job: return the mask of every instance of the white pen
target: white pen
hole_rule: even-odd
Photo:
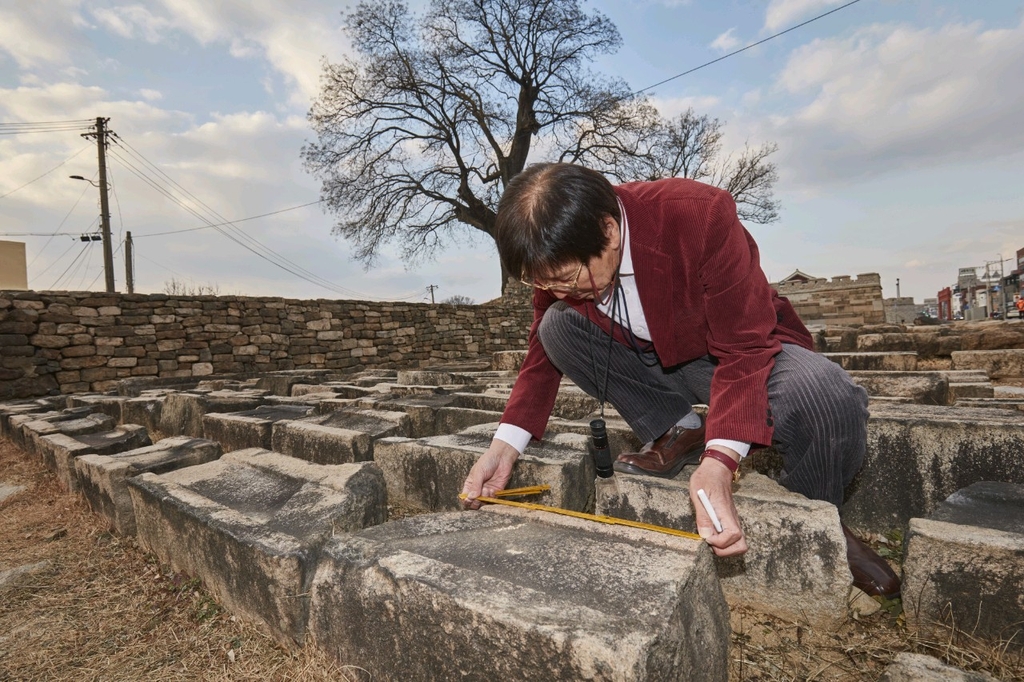
[[[703,489],[698,489],[697,495],[713,524],[716,531],[720,533],[723,531],[723,527],[707,495]]]

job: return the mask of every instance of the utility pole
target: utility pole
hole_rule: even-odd
[[[111,241],[109,204],[108,203],[108,190],[106,168],[105,150],[109,131],[105,128],[108,118],[96,117],[96,132],[82,134],[86,138],[96,137],[97,142],[99,177],[100,205],[101,209],[101,228],[103,240],[104,267],[107,292],[115,292],[115,286],[113,264],[113,253]]]
[[[130,231],[126,231],[125,242],[125,258],[126,282],[127,294],[134,294],[134,260],[132,236]]]
[[[896,277],[896,298],[899,299],[900,297],[900,279]]]
[[[429,291],[431,298],[431,302],[433,306],[435,303],[434,296],[434,292],[438,287],[439,289],[438,285],[435,285],[431,284],[433,285],[429,285],[425,288]]]

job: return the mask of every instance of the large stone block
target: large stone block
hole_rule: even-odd
[[[854,371],[849,373],[854,382],[865,389],[870,396],[909,398],[914,403],[932,405],[950,405],[950,388],[948,380],[937,372],[894,372]]]
[[[728,614],[706,545],[685,539],[536,512],[500,510],[413,517],[330,541],[314,580],[310,630],[319,645],[339,661],[366,670],[374,680],[692,680],[726,681],[729,637]]]
[[[493,353],[491,366],[493,370],[506,371],[512,371],[517,372],[520,368],[522,363],[525,358],[527,351],[501,351]]]
[[[1024,484],[1024,459],[1019,454],[1024,451],[1024,414],[1005,410],[934,406],[873,404],[869,407],[868,442],[864,465],[848,490],[846,500],[842,508],[844,518],[851,527],[883,533],[897,527],[904,527],[911,518],[929,516],[941,501],[956,491],[979,481],[996,480]]]
[[[86,413],[90,408],[71,408],[52,415],[40,415],[41,418],[22,423],[19,428],[22,446],[26,452],[41,457],[49,467],[53,468],[54,464],[50,458],[45,444],[40,441],[45,436],[56,434],[71,436],[109,431],[114,428],[116,422],[107,415]],[[16,423],[20,418],[12,418],[12,423]]]
[[[435,511],[462,509],[458,497],[470,468],[491,443],[491,433],[482,431],[421,439],[393,438],[382,439],[375,444],[374,457],[383,472],[388,488],[389,498],[393,503],[424,510]],[[586,449],[586,438],[574,434],[553,435],[539,443],[531,443],[516,464],[508,488],[544,484],[551,486],[551,491],[538,501],[548,505],[581,511],[593,510],[594,480],[594,467],[592,459]]]
[[[11,439],[15,438],[10,421],[12,417],[51,412],[65,405],[66,398],[41,398],[43,399],[15,401],[0,403],[0,437]]]
[[[272,443],[274,451],[318,464],[337,464],[373,460],[373,443],[383,437],[404,436],[409,433],[410,418],[406,413],[398,412],[347,409],[296,421],[285,421],[276,423],[273,428]]]
[[[931,656],[903,652],[896,655],[893,661],[886,669],[878,682],[1000,682],[990,675],[983,673],[965,671],[943,663],[938,659]]]
[[[851,352],[847,353],[822,353],[823,356],[840,365],[846,370],[875,371],[915,371],[917,367],[917,355],[913,352]]]
[[[251,448],[264,448],[268,450],[271,446],[273,424],[283,420],[293,420],[308,416],[313,411],[312,407],[304,405],[262,405],[254,409],[242,412],[226,414],[206,414],[203,418],[204,437],[220,442],[225,451],[230,451]]]
[[[109,416],[117,423],[124,421],[122,413],[123,404],[128,400],[126,397],[94,394],[77,394],[68,396],[68,407],[90,407],[93,411],[105,414]],[[127,423],[139,423],[128,420]]]
[[[264,392],[245,390],[235,391],[222,390],[206,392],[172,393],[165,398],[160,415],[160,432],[166,436],[185,435],[196,437],[203,437],[203,416],[209,413],[224,413],[239,412],[254,409],[264,402]]]
[[[62,433],[44,436],[39,440],[39,447],[44,460],[55,472],[58,482],[67,490],[74,492],[80,490],[75,460],[82,455],[91,454],[109,455],[150,445],[151,441],[145,429],[138,425],[124,424],[112,430],[96,433],[78,434],[73,437]]]
[[[742,558],[716,559],[716,567],[729,605],[743,605],[787,619],[829,629],[838,626],[848,618],[847,603],[852,581],[846,558],[846,544],[836,507],[788,491],[762,474],[751,472],[742,477],[734,491],[734,498],[749,548]],[[598,479],[596,489],[596,513],[695,532],[695,524],[688,483],[693,467],[686,467],[675,480],[618,474],[609,479]]]
[[[162,407],[166,399],[166,395],[146,395],[126,399],[122,406],[122,423],[132,423],[141,425],[146,427],[152,438],[159,439],[165,436],[161,430],[161,421]]]
[[[938,624],[953,625],[962,633],[1009,643],[1010,647],[1024,652],[1024,489],[1024,485],[995,482],[979,482],[955,493],[938,506],[930,518],[911,519],[904,568],[903,592],[908,623],[927,632],[934,630]]]
[[[983,370],[993,379],[1024,377],[1024,349],[1019,349],[957,351],[952,353],[953,368]]]
[[[386,518],[387,495],[380,471],[372,462],[332,466],[316,465],[259,448],[224,454],[219,460],[159,475],[145,473],[129,480],[139,543],[165,563],[202,579],[207,588],[232,612],[263,622],[281,642],[303,642],[306,630],[310,589],[322,545],[331,537],[383,522]]]
[[[89,454],[78,457],[74,462],[81,490],[93,511],[107,519],[111,527],[123,535],[130,536],[135,535],[135,516],[127,480],[143,473],[161,474],[185,467],[198,465],[220,458],[222,450],[218,442],[181,436],[164,439],[153,445],[110,455]]]

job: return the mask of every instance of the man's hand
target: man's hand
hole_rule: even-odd
[[[462,502],[464,507],[468,509],[478,509],[481,505],[476,499],[481,496],[488,497],[505,488],[512,474],[512,468],[519,455],[518,451],[510,445],[499,439],[494,439],[489,447],[472,468],[464,484],[462,492],[467,496]]]
[[[748,548],[733,500],[732,491],[732,473],[723,463],[706,457],[690,478],[689,486],[691,498],[695,512],[696,525],[700,536],[710,545],[717,556],[736,556],[744,554]],[[703,489],[708,496],[723,528],[721,533],[717,532],[697,495],[698,489]],[[734,458],[739,461],[739,455],[726,448],[716,448]]]

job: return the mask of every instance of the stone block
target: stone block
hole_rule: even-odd
[[[150,445],[151,441],[145,429],[139,425],[125,424],[108,431],[71,436],[60,433],[43,436],[40,440],[39,446],[45,462],[55,471],[56,477],[61,486],[71,492],[76,492],[80,489],[75,461],[80,456],[90,454],[109,455]]]
[[[1000,682],[988,674],[976,672],[969,672],[944,664],[938,659],[931,656],[903,652],[896,655],[893,661],[886,669],[878,682]]]
[[[959,400],[973,398],[990,398],[994,397],[994,387],[991,383],[987,382],[976,382],[950,383],[949,387],[950,395],[950,403],[954,404]]]
[[[716,570],[730,606],[743,605],[793,621],[832,630],[848,619],[847,598],[853,581],[846,559],[846,542],[841,528],[837,508],[827,503],[813,500],[789,491],[765,476],[750,471],[734,487],[734,498],[749,548],[742,558],[716,558]],[[688,482],[694,467],[686,467],[674,480],[621,474],[596,481],[596,511],[601,514],[696,532]]]
[[[20,445],[27,452],[41,457],[49,467],[53,469],[53,463],[48,459],[40,439],[45,436],[61,433],[70,436],[103,432],[111,430],[115,425],[115,421],[106,414],[92,414],[89,408],[72,408],[56,413],[40,415],[37,419],[26,420],[22,417],[12,417],[12,424],[20,433]]]
[[[220,443],[226,451],[239,450],[249,448],[271,448],[272,429],[275,422],[298,419],[307,416],[313,411],[312,407],[301,405],[262,405],[254,409],[242,412],[222,414],[216,413],[203,415],[203,427],[205,437]]]
[[[383,471],[392,503],[430,511],[462,509],[458,497],[469,470],[490,444],[492,435],[484,432],[439,436],[417,440],[402,438],[388,438],[378,441],[374,447],[374,459]],[[575,434],[561,434],[529,445],[516,464],[508,488],[544,484],[551,486],[551,491],[536,501],[547,505],[580,511],[589,511],[593,509],[595,475],[593,461],[586,449],[586,438]]]
[[[279,422],[273,425],[272,443],[274,451],[319,464],[337,464],[372,460],[374,442],[382,438],[408,435],[410,419],[406,413],[369,410],[347,409],[297,421]]]
[[[952,353],[953,369],[966,369],[984,370],[992,379],[1013,378],[1024,377],[1024,349],[1006,349],[1002,350],[985,350],[957,351]]]
[[[47,399],[15,401],[0,403],[0,437],[14,439],[11,431],[10,420],[13,416],[37,414],[51,412],[57,404],[53,399]]]
[[[492,354],[492,361],[491,365],[492,369],[502,371],[513,371],[518,372],[526,355],[526,351],[500,351]]]
[[[933,405],[949,405],[950,401],[949,381],[938,372],[890,372],[854,371],[849,373],[854,382],[865,389],[870,396],[897,397],[909,398],[914,403]]]
[[[146,396],[127,398],[121,406],[122,415],[121,423],[132,423],[144,426],[154,440],[159,440],[164,436],[160,428],[160,418],[165,396]]]
[[[862,334],[858,336],[856,350],[860,352],[901,352],[917,350],[915,337],[911,334],[899,333],[881,333],[877,334]]]
[[[823,356],[840,365],[846,370],[875,371],[915,371],[917,367],[917,355],[913,352],[847,352],[842,353],[822,353]]]
[[[203,436],[203,416],[208,413],[223,413],[238,412],[254,409],[264,402],[264,393],[246,390],[240,391],[222,390],[205,393],[174,393],[167,396],[161,409],[160,420],[160,432],[168,436],[174,435]]]
[[[135,536],[135,517],[127,482],[129,478],[145,473],[161,474],[185,467],[198,465],[220,458],[222,451],[220,445],[212,441],[184,436],[168,438],[149,446],[110,455],[89,454],[78,457],[74,462],[81,491],[94,512],[106,518],[113,529],[125,536]]]
[[[69,407],[88,407],[95,413],[101,413],[110,416],[116,424],[125,421],[132,423],[141,423],[123,419],[122,411],[123,405],[128,399],[120,396],[115,396],[95,394],[76,394],[68,397],[67,401]]]
[[[979,482],[955,493],[938,505],[929,518],[911,518],[905,559],[903,592],[908,624],[930,633],[943,623],[971,636],[1005,642],[1011,649],[1024,650],[1024,485],[996,482]]]
[[[906,525],[911,518],[929,516],[939,503],[956,491],[979,481],[996,480],[1024,484],[1024,459],[1019,454],[1024,451],[1024,414],[1005,410],[914,405],[893,405],[873,404],[869,406],[868,441],[864,465],[847,491],[847,497],[842,509],[844,518],[851,527],[882,533]]]
[[[302,643],[305,636],[310,589],[322,545],[331,537],[383,522],[386,517],[386,491],[380,471],[372,462],[333,466],[317,465],[259,449],[230,452],[215,461],[163,474],[145,473],[129,480],[139,543],[162,562],[202,579],[208,590],[232,612],[263,622],[279,640]]]
[[[326,548],[313,585],[310,632],[319,646],[341,662],[364,669],[373,680],[684,680],[725,682],[729,639],[728,614],[707,547],[690,540],[541,513],[504,509],[414,517],[332,540]]]

